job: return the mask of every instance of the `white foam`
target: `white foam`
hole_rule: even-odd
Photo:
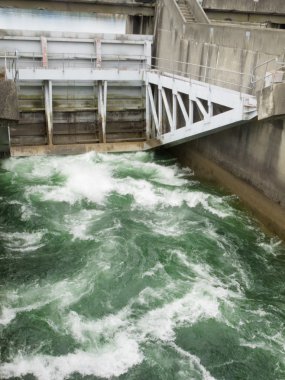
[[[35,179],[49,179],[53,174],[58,174],[64,179],[62,184],[55,185],[49,184],[39,184],[25,188],[27,199],[32,194],[37,194],[44,200],[49,200],[57,202],[66,202],[73,204],[84,199],[103,205],[108,196],[113,192],[123,195],[131,195],[134,199],[134,206],[142,208],[169,207],[180,207],[185,203],[191,208],[196,207],[199,203],[210,212],[222,218],[229,216],[229,211],[224,205],[224,201],[214,196],[197,191],[190,191],[183,186],[190,183],[184,178],[185,170],[179,169],[177,165],[165,166],[152,162],[146,162],[150,158],[149,154],[126,154],[118,156],[114,155],[97,155],[93,152],[74,157],[54,157],[47,160],[43,158],[38,158],[34,160],[22,161],[11,160],[5,164],[6,168],[12,171],[16,171],[17,175],[28,176]],[[117,178],[114,172],[124,166],[143,173],[147,179],[123,178]],[[166,185],[171,186],[172,190],[159,186]]]
[[[1,239],[3,239],[6,249],[13,251],[22,252],[35,251],[44,246],[44,243],[41,243],[42,239],[46,232],[46,231],[31,232],[33,233],[25,232],[19,232],[9,233],[1,232],[0,235]]]
[[[172,286],[171,282],[169,285],[169,283],[163,288],[154,289],[150,287],[148,287],[144,288],[139,294],[136,300],[133,301],[133,303],[137,303],[140,305],[146,305],[150,306],[152,301],[156,302],[158,300],[162,300],[166,301],[167,300],[167,296],[171,290]]]
[[[196,191],[194,192],[192,191],[187,193],[185,197],[185,201],[190,208],[196,207],[200,203],[205,209],[221,218],[223,218],[227,217],[231,215],[229,211],[229,209],[226,211],[221,209],[222,201],[220,198],[202,192]]]
[[[189,291],[180,298],[167,302],[165,295],[177,292],[177,283],[171,284],[167,287],[156,290],[150,288],[143,291],[137,299],[139,303],[148,298],[164,300],[165,304],[158,308],[149,311],[140,317],[134,318],[132,314],[132,308],[127,306],[115,314],[111,314],[101,319],[95,320],[90,320],[74,312],[70,312],[66,315],[62,314],[64,323],[62,327],[66,333],[70,333],[80,346],[85,347],[67,355],[56,357],[46,355],[18,356],[10,363],[5,363],[0,366],[0,375],[5,378],[21,376],[31,373],[38,379],[61,380],[76,372],[84,376],[92,375],[104,378],[109,378],[122,375],[134,366],[139,364],[145,359],[140,349],[140,345],[148,341],[160,340],[167,344],[175,341],[175,329],[180,326],[192,324],[202,319],[214,318],[221,319],[219,304],[232,294],[214,277],[212,277],[207,267],[196,264],[190,269],[200,276],[191,284],[189,282]],[[75,285],[61,283],[49,290],[52,299],[56,292],[65,298],[69,298],[66,287],[70,287],[70,299],[66,300],[68,304],[76,298]],[[175,346],[175,348],[182,355],[187,356],[205,380],[213,379],[197,358]],[[129,304],[134,304],[136,300],[131,300]],[[79,294],[86,289],[80,289]]]
[[[170,237],[168,236],[178,237],[184,235],[195,223],[188,220],[182,220],[182,221],[175,219],[170,214],[166,219],[164,213],[159,213],[159,209],[156,213],[158,217],[157,219],[153,220],[144,219],[139,221],[149,228],[155,233],[160,235]]]
[[[191,268],[191,265],[186,254],[180,250],[178,249],[174,249],[170,251],[172,253],[176,255],[181,263],[185,266],[189,268],[190,266]]]
[[[67,317],[65,322],[66,326],[70,331],[73,337],[79,342],[83,343],[91,339],[95,340],[103,335],[104,335],[104,338],[109,340],[118,333],[126,330],[128,323],[128,318],[130,311],[126,308],[115,314],[111,314],[101,319],[97,320],[89,320],[79,315],[75,312],[70,312]]]
[[[70,312],[65,320],[67,328],[75,339],[82,344],[88,344],[89,350],[79,350],[63,356],[55,357],[47,355],[21,356],[15,357],[12,363],[4,363],[0,368],[0,375],[6,378],[31,374],[41,380],[61,380],[76,372],[84,376],[92,375],[104,378],[110,378],[114,376],[119,376],[127,372],[133,366],[141,363],[143,359],[143,355],[140,351],[138,342],[135,335],[131,333],[128,324],[129,313],[128,309],[124,309],[116,315],[110,315],[102,319],[95,321],[90,321],[74,312]]]
[[[180,354],[181,356],[186,358],[190,360],[190,366],[195,370],[201,375],[202,375],[203,380],[215,380],[215,379],[210,373],[202,364],[200,359],[196,356],[184,350],[172,342],[170,345],[170,346],[174,348],[176,352]]]
[[[118,180],[114,187],[114,191],[121,195],[132,195],[135,201],[136,205],[145,208],[152,208],[156,206],[159,202],[159,196],[156,192],[155,188],[152,184],[145,180],[137,180],[130,178]]]
[[[88,153],[80,156],[70,157],[53,157],[48,160],[44,158],[36,158],[31,168],[26,164],[26,170],[23,170],[23,173],[19,171],[18,175],[23,175],[32,179],[49,179],[52,175],[57,174],[62,177],[62,183],[57,185],[50,184],[46,185],[35,185],[26,187],[26,196],[29,200],[30,194],[38,194],[44,200],[50,200],[58,202],[67,202],[72,204],[83,199],[87,199],[93,202],[100,203],[104,202],[106,195],[113,189],[112,180],[112,172],[111,165],[101,164],[93,160],[97,157],[95,153]],[[12,171],[15,163],[10,163],[7,167]],[[19,167],[22,165],[19,162]]]
[[[281,240],[277,239],[271,239],[270,242],[261,241],[256,244],[263,249],[267,254],[274,256],[278,256],[279,252],[279,248],[281,248]]]
[[[113,189],[113,184],[111,172],[111,169],[104,165],[98,164],[95,165],[89,162],[85,162],[83,166],[79,162],[72,165],[64,165],[61,169],[62,174],[66,176],[67,180],[65,184],[60,186],[54,186],[47,192],[45,188],[41,198],[45,200],[50,200],[60,202],[68,202],[72,204],[83,199],[87,199],[93,202],[100,204],[104,202],[106,197]]]
[[[39,215],[38,214],[33,207],[29,204],[22,204],[21,207],[21,219],[22,221],[26,221],[30,220],[33,216]]]
[[[142,278],[147,277],[153,277],[158,272],[163,269],[164,269],[164,266],[160,263],[158,261],[154,267],[147,271],[142,274]]]
[[[0,325],[7,325],[16,317],[17,311],[11,308],[5,307],[7,306],[2,306],[1,308],[0,321]]]
[[[67,215],[65,218],[65,224],[68,230],[73,236],[73,240],[77,239],[82,240],[96,240],[96,236],[89,231],[95,221],[97,222],[104,213],[104,211],[96,210],[82,210],[76,214]]]
[[[93,283],[90,282],[84,271],[83,274],[76,278],[68,280],[64,280],[51,284],[48,283],[44,285],[40,286],[37,284],[31,284],[27,287],[19,287],[17,295],[12,292],[7,292],[3,298],[1,310],[0,321],[1,325],[7,325],[16,317],[18,313],[26,312],[42,308],[52,302],[56,302],[58,308],[62,310],[79,301],[80,299],[93,290]]]
[[[131,166],[141,172],[146,173],[146,175],[150,174],[150,179],[157,183],[173,186],[182,186],[188,183],[187,179],[182,178],[181,174],[182,174],[177,165],[167,166],[163,166],[153,162],[145,162],[133,161]]]
[[[140,352],[137,343],[133,340],[129,339],[124,333],[117,335],[111,345],[102,348],[92,352],[86,352],[81,350],[62,356],[55,357],[46,355],[36,355],[32,357],[17,357],[10,363],[5,363],[0,366],[0,374],[2,378],[19,377],[28,374],[33,374],[38,380],[62,380],[74,373],[78,373],[84,376],[92,375],[104,378],[109,378],[122,375],[128,371],[132,367],[142,362],[143,356]]]
[[[205,294],[207,291],[204,286],[202,287],[197,285],[193,287],[192,291],[180,299],[174,301],[159,308],[149,311],[139,322],[139,327],[144,335],[153,337],[162,341],[171,341],[175,339],[175,328],[179,325],[192,324],[199,320],[206,318],[220,318],[218,295],[213,298],[213,290],[208,288],[208,293],[212,293],[212,294]]]
[[[190,291],[181,298],[167,304],[159,308],[149,311],[139,322],[139,326],[143,334],[152,336],[163,341],[172,341],[176,335],[174,330],[177,325],[192,324],[199,320],[206,318],[215,318],[219,319],[221,316],[219,309],[220,300],[222,301],[229,296],[228,290],[217,283],[216,279],[209,280],[210,276],[206,268],[198,268],[198,264],[194,269],[197,272],[203,271],[203,275],[206,279],[200,278],[195,281]]]
[[[50,302],[44,300],[43,301],[39,301],[34,303],[30,303],[29,305],[18,307],[11,307],[5,306],[5,305],[1,307],[0,324],[3,325],[7,325],[16,317],[18,313],[24,312],[28,312],[33,310],[38,309],[44,306],[48,303]]]

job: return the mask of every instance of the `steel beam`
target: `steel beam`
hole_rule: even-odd
[[[18,75],[19,81],[41,81],[45,80],[60,81],[96,81],[100,80],[115,81],[142,81],[144,76],[142,71],[129,69],[129,70],[106,69],[96,70],[90,70],[90,68],[64,68],[64,70],[60,69],[35,69],[31,68],[29,69],[18,69]],[[13,72],[7,70],[7,78],[13,81]]]
[[[148,89],[148,85],[146,82],[145,89],[145,100],[146,118],[145,116],[146,122],[146,138],[148,141],[151,137],[151,121],[150,104],[149,93]]]
[[[194,107],[193,100],[192,102],[190,95],[189,98],[189,120],[188,124],[189,122],[188,126],[192,125],[194,121]]]
[[[176,130],[177,126],[177,98],[175,93],[173,91],[172,96],[172,119],[173,121],[171,130],[174,131]]]
[[[158,125],[159,123],[158,130],[158,135],[159,137],[162,133],[162,118],[163,114],[162,95],[161,90],[162,89],[158,88]]]
[[[239,105],[242,99],[251,99],[256,106],[256,97],[236,91],[213,85],[195,80],[191,80],[191,82],[186,78],[175,76],[166,73],[160,74],[156,72],[152,71],[147,71],[145,74],[145,78],[148,83],[172,90],[174,87],[177,92],[182,93],[189,95],[190,94],[192,100],[196,101],[196,97],[204,100],[208,101],[209,97],[209,90],[211,93],[211,101],[230,108],[235,108],[238,103]]]
[[[205,119],[206,119],[208,118],[208,114],[203,105],[201,101],[199,100],[201,99],[195,98],[195,101],[204,118]]]
[[[169,124],[170,124],[170,129],[173,130],[173,121],[172,116],[167,99],[166,94],[164,88],[161,88],[161,91],[163,102],[167,116]]]
[[[178,129],[173,133],[167,133],[161,136],[160,141],[161,145],[172,146],[204,136],[209,135],[216,132],[233,126],[245,122],[242,116],[242,109],[234,109],[215,116],[211,118],[206,124],[204,120],[197,122],[192,125],[188,127],[186,126]]]
[[[150,85],[147,85],[148,93],[151,107],[152,115],[155,125],[157,132],[158,134],[159,132],[159,124],[156,109],[152,92],[151,87]]]
[[[177,99],[181,110],[186,124],[188,123],[189,119],[189,115],[188,115],[184,104],[181,96],[178,92],[177,95]]]

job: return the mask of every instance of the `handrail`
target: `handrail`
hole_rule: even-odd
[[[242,83],[241,77],[250,77],[249,74],[231,70],[225,70],[220,68],[188,62],[157,57],[152,57],[153,61],[168,63],[162,68],[158,65],[146,63],[150,57],[143,55],[126,55],[104,54],[100,57],[103,66],[98,69],[115,69],[122,70],[126,69],[123,63],[133,62],[137,65],[137,69],[142,70],[144,69],[155,70],[159,72],[168,71],[173,74],[184,76],[189,79],[194,78],[201,81],[201,73],[195,74],[193,68],[205,69],[202,77],[204,82],[210,81],[215,82],[240,89],[250,90],[252,88],[247,85]],[[96,64],[98,58],[96,54],[89,54],[52,53],[47,56],[50,65],[49,69],[53,69],[57,68],[63,70],[76,67],[89,68],[92,70],[97,69]],[[15,72],[15,76],[17,75],[15,68],[20,69],[24,66],[24,68],[31,68],[34,70],[45,70],[46,68],[42,67],[42,54],[35,54],[32,52],[21,52],[16,55],[10,52],[5,52],[6,62],[6,70]],[[228,81],[223,78],[210,77],[207,73],[208,70],[237,76],[238,81]],[[104,62],[114,61],[112,68],[108,67],[104,67]],[[185,70],[174,68],[175,65],[184,65]],[[3,55],[0,50],[0,59]],[[13,62],[18,62],[14,66]]]
[[[279,61],[279,57],[275,57],[271,59],[270,59],[255,66],[252,71],[252,84],[253,88],[260,90],[264,88],[266,81],[267,78],[272,77],[275,79],[276,75],[277,72],[285,68],[285,62]],[[268,68],[269,64],[271,64],[274,62],[275,66],[273,70],[272,68],[268,74]],[[257,70],[258,70],[265,68],[264,69],[264,73],[259,77],[257,74]],[[259,83],[262,82],[262,83],[259,89],[258,84]]]
[[[212,83],[219,83],[228,87],[233,87],[239,90],[244,89],[247,91],[258,90],[264,88],[267,78],[271,76],[274,78],[276,72],[285,69],[285,62],[283,62],[277,57],[272,58],[258,64],[254,67],[250,73],[231,70],[218,67],[173,59],[164,58],[155,56],[151,57],[154,63],[149,62],[150,57],[145,55],[130,55],[102,54],[100,60],[102,64],[101,67],[97,67],[98,58],[97,54],[69,53],[52,53],[47,55],[50,63],[50,69],[58,68],[63,70],[71,68],[76,68],[105,69],[105,70],[117,68],[119,70],[126,70],[128,62],[134,65],[139,70],[154,70],[160,73],[176,74],[191,80],[192,78],[200,81]],[[39,53],[35,54],[32,52],[18,52],[0,51],[0,59],[4,60],[5,70],[14,73],[13,77],[17,78],[19,68],[46,69],[41,66],[43,55]],[[271,67],[270,73],[267,72],[269,65],[274,65],[274,69]],[[231,76],[231,80],[227,80],[227,74]],[[111,66],[107,64],[112,61],[115,63]],[[262,70],[262,75],[258,75],[259,70]]]
[[[245,75],[249,77],[252,75],[244,72],[241,72],[230,70],[219,68],[211,66],[197,64],[190,62],[174,60],[152,56],[154,57],[151,57],[157,60],[161,60],[173,63],[183,64],[193,66],[215,70],[230,73],[241,75]]]
[[[193,79],[199,80],[201,76],[200,74],[190,74],[184,71],[176,69],[172,70],[168,73],[164,71],[162,71],[160,67],[155,65],[148,66],[148,70],[157,72],[158,73],[165,75],[172,76],[174,77],[176,75],[182,76],[190,81]],[[249,86],[241,84],[233,83],[232,81],[228,81],[221,79],[215,78],[208,76],[203,76],[203,82],[207,83],[206,80],[217,82],[229,85],[240,89],[243,88],[248,90],[252,90],[252,86]]]

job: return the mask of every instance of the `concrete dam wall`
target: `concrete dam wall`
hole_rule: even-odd
[[[184,23],[174,3],[169,0],[164,0],[159,10],[159,20],[156,38],[156,65],[161,68],[168,66],[185,75],[202,80],[251,93],[256,93],[262,85],[262,81],[252,84],[252,75],[254,68],[258,66],[255,71],[256,77],[261,78],[272,69],[275,64],[274,60],[266,65],[261,64],[276,57],[284,61],[285,32],[281,31],[266,29],[261,30],[253,27],[191,23]],[[285,191],[285,134],[284,115],[280,115],[260,121],[254,121],[241,126],[177,146],[171,150],[183,163],[195,168],[197,173],[211,179],[215,179],[236,193],[276,232],[285,237],[284,223]],[[253,197],[248,197],[250,190],[257,191]],[[264,207],[268,198],[272,201],[269,207]],[[264,196],[262,202],[257,199],[260,194]],[[281,220],[276,222],[279,209]],[[223,174],[219,173],[220,168],[224,170]],[[230,180],[227,174],[234,175]],[[275,206],[277,214],[272,211]],[[232,181],[239,178],[238,183]],[[279,98],[281,105],[284,100]],[[171,61],[169,54],[171,50]]]

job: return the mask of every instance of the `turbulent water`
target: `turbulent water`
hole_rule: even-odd
[[[0,297],[1,301],[0,324],[1,359],[0,364],[0,378],[57,380],[68,379],[103,379],[112,378],[142,380],[193,379],[267,379],[285,379],[285,302],[285,247],[278,240],[264,235],[256,223],[239,205],[238,200],[196,180],[190,170],[180,169],[172,158],[144,153],[112,155],[98,155],[91,153],[79,156],[11,159],[3,161],[0,170]]]

